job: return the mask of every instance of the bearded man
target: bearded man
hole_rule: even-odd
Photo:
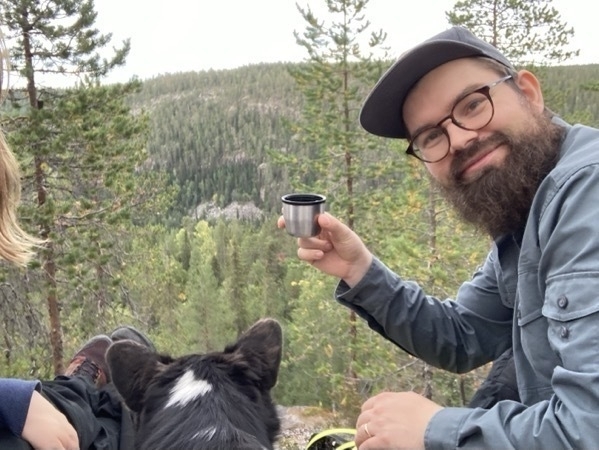
[[[318,237],[298,238],[298,256],[318,269],[340,279],[334,297],[367,321],[371,328],[429,364],[460,374],[512,353],[518,393],[510,399],[501,399],[487,408],[445,408],[413,392],[385,392],[366,400],[356,423],[356,443],[361,450],[384,449],[521,449],[596,448],[599,438],[599,261],[599,129],[566,123],[545,107],[540,82],[531,71],[517,70],[503,54],[462,27],[454,27],[430,38],[403,55],[382,77],[367,98],[360,114],[360,123],[370,134],[408,140],[407,153],[421,160],[435,183],[463,218],[488,233],[494,241],[490,252],[479,270],[461,286],[454,299],[442,301],[425,293],[420,287],[392,272],[366,248],[360,237],[328,212],[317,218],[322,231]],[[281,216],[278,227],[286,226]]]

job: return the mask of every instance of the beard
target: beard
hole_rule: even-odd
[[[565,129],[561,126],[554,124],[548,114],[535,114],[529,129],[519,133],[497,132],[484,140],[478,141],[456,153],[450,167],[450,184],[446,186],[438,184],[444,197],[452,204],[462,218],[476,227],[488,233],[494,238],[504,234],[515,233],[524,227],[536,192],[541,182],[556,165]],[[466,163],[476,154],[487,149],[494,148],[499,145],[506,145],[508,150],[502,165],[485,168],[474,180],[465,181],[462,174]]]

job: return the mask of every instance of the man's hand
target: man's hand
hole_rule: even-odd
[[[415,449],[424,449],[424,436],[428,423],[435,413],[443,408],[439,405],[413,392],[394,393],[386,392],[372,397],[363,404],[361,413],[357,421],[355,442],[359,450],[380,449],[390,450]]]
[[[21,437],[25,440],[37,450],[75,450],[79,449],[79,440],[75,430],[66,417],[38,392],[34,390],[31,400]]]
[[[373,256],[356,233],[329,213],[323,213],[318,216],[318,221],[322,231],[318,237],[306,238],[298,238],[298,258],[304,260],[323,272],[342,279],[351,287],[358,283],[366,273],[372,262]],[[277,225],[280,229],[285,227],[284,217],[278,219]]]

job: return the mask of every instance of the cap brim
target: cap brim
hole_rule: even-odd
[[[405,54],[384,74],[369,95],[364,103],[360,113],[360,123],[365,130],[378,136],[394,138],[408,138],[408,133],[402,118],[402,112],[403,104],[408,93],[419,80],[430,71],[447,62],[460,58],[476,56],[488,56],[480,49],[470,45],[452,40],[438,40],[434,42],[424,43]]]

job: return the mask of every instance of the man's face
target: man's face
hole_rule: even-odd
[[[425,163],[428,170],[447,198],[456,208],[464,219],[482,228],[493,236],[515,231],[524,225],[532,200],[540,182],[554,166],[557,159],[563,130],[551,122],[550,118],[545,114],[543,100],[537,80],[528,72],[521,72],[515,81],[516,87],[506,82],[494,86],[490,92],[494,111],[492,120],[485,127],[474,131],[462,129],[449,120],[443,123],[450,141],[448,155],[437,163]],[[406,126],[411,133],[424,127],[434,125],[450,113],[455,102],[465,94],[497,80],[502,76],[476,59],[469,58],[452,61],[432,71],[420,80],[407,97],[403,110]]]

